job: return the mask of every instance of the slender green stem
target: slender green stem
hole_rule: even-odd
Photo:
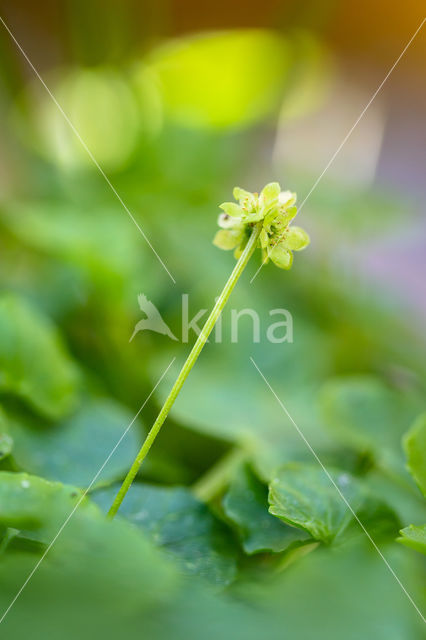
[[[231,293],[255,249],[261,230],[261,224],[257,224],[253,229],[247,244],[236,264],[226,284],[210,314],[174,384],[159,414],[147,436],[128,473],[108,513],[108,517],[113,518],[117,512],[141,465],[155,440],[187,377],[195,363],[209,336],[221,314]]]
[[[204,502],[208,502],[222,491],[229,483],[233,475],[236,468],[244,462],[247,457],[247,452],[243,449],[239,447],[230,450],[212,467],[200,478],[192,485],[192,491],[197,498]]]

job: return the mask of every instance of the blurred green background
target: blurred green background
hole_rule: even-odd
[[[425,216],[425,36],[419,34],[312,193],[311,189],[421,21],[420,8],[414,0],[395,7],[383,2],[289,2],[278,0],[195,3],[191,0],[150,2],[81,0],[56,3],[5,2],[1,15],[84,142],[86,150],[3,26],[0,32],[0,389],[2,396],[2,470],[29,473],[85,489],[171,359],[177,359],[97,482],[98,490],[121,480],[191,346],[147,331],[128,341],[141,314],[136,299],[141,292],[153,301],[177,337],[181,335],[181,295],[187,292],[191,314],[212,306],[235,262],[212,245],[219,203],[229,199],[234,184],[255,191],[274,179],[304,202],[300,223],[310,234],[312,244],[287,273],[266,265],[250,285],[260,262],[254,257],[229,303],[234,309],[255,308],[266,327],[269,309],[286,308],[293,315],[294,343],[253,343],[250,320],[242,321],[237,345],[229,340],[229,313],[224,312],[222,344],[208,343],[138,478],[140,485],[198,488],[221,461],[242,452],[261,481],[268,484],[276,468],[288,461],[311,462],[313,457],[248,359],[252,355],[309,441],[325,462],[361,476],[393,508],[397,522],[387,540],[386,554],[417,603],[422,598],[419,555],[393,543],[400,527],[425,522],[421,495],[407,473],[401,438],[425,407]],[[346,548],[320,549],[278,575],[267,578],[270,561],[238,560],[242,576],[224,599],[187,581],[178,588],[175,566],[146,548],[132,530],[108,532],[104,520],[94,518],[93,530],[82,515],[61,544],[72,560],[60,572],[54,558],[2,622],[10,637],[75,637],[109,637],[145,626],[145,637],[311,638],[420,638],[418,615],[372,548],[357,539]],[[24,552],[6,553],[3,562],[4,609],[40,554],[40,540],[25,537]],[[219,583],[231,584],[227,560],[217,568]],[[172,275],[174,283],[138,229],[138,224]],[[124,601],[121,589],[133,592],[134,600]],[[226,520],[217,505],[213,510],[219,521]],[[0,520],[10,531],[13,519]]]

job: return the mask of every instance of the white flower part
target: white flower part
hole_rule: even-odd
[[[296,194],[287,190],[288,191],[283,191],[279,193],[278,201],[280,206],[289,206],[293,205],[296,201]]]
[[[218,224],[221,228],[225,229],[238,228],[242,223],[242,218],[233,217],[225,213],[221,213],[218,217]]]

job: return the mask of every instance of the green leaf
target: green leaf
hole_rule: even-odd
[[[342,443],[353,447],[361,453],[368,453],[379,466],[390,469],[408,477],[405,471],[400,441],[407,425],[412,419],[414,410],[402,395],[388,387],[379,379],[372,376],[356,376],[332,380],[325,384],[320,395],[320,404],[326,425],[338,439]]]
[[[77,369],[66,350],[56,330],[47,318],[43,316],[21,299],[11,295],[3,295],[0,299],[0,390],[23,398],[34,408],[50,418],[58,418],[69,412],[75,403],[78,382]]]
[[[46,543],[55,534],[62,522],[77,504],[82,494],[77,488],[47,481],[43,478],[23,473],[16,473],[5,471],[0,471],[0,522],[3,526],[32,531],[36,531],[41,539]],[[80,504],[81,511],[96,509],[86,497]]]
[[[369,489],[378,497],[388,504],[394,510],[398,517],[399,525],[396,529],[399,530],[403,523],[414,522],[419,518],[419,512],[423,507],[423,498],[414,485],[407,472],[407,482],[403,481],[400,477],[382,470],[373,468],[369,470],[367,477]]]
[[[365,535],[344,548],[320,545],[316,551],[288,568],[266,584],[261,580],[251,584],[248,594],[258,608],[267,601],[268,620],[279,619],[281,623],[282,637],[300,640],[358,640],[362,639],[389,640],[420,640],[424,634],[424,624],[417,612],[398,586],[389,581],[390,577],[379,554],[372,549],[371,543]],[[394,544],[386,548],[385,555],[390,565],[406,588],[410,587],[409,593],[417,604],[421,604],[424,585],[424,570],[415,555],[408,553]],[[302,552],[308,547],[301,547]]]
[[[321,467],[307,463],[290,463],[278,470],[270,485],[269,499],[270,505],[270,513],[290,524],[308,531],[316,539],[329,543],[348,526],[353,516],[336,488]],[[358,481],[349,474],[343,471],[335,469],[328,469],[330,475],[354,511],[358,510],[363,501],[363,491]]]
[[[224,495],[223,506],[226,516],[236,526],[246,553],[251,554],[268,551],[280,552],[289,548],[305,544],[313,539],[301,530],[285,524],[272,516],[268,511],[268,489],[254,474],[248,466],[241,467],[231,483],[228,492]]]
[[[161,487],[144,484],[133,484],[121,505],[119,514],[148,534],[156,545],[163,547],[179,559],[182,567],[188,574],[196,574],[217,585],[226,585],[234,580],[236,573],[236,551],[226,527],[212,515],[208,507],[193,496],[189,490],[183,487]],[[105,511],[109,508],[118,490],[118,486],[94,493],[93,498]]]
[[[407,467],[425,497],[426,495],[426,414],[423,414],[417,419],[409,430],[405,435],[403,439],[403,445],[407,460]]]
[[[132,608],[136,605],[141,606],[141,601],[155,602],[165,598],[167,590],[173,587],[177,580],[176,570],[141,533],[124,521],[108,521],[97,506],[87,498],[80,499],[83,494],[73,487],[47,481],[41,478],[23,473],[0,472],[0,524],[21,530],[21,535],[40,540],[45,544],[49,544],[63,527],[42,564],[48,576],[54,574],[60,575],[63,586],[71,580],[87,593],[96,591],[99,598],[118,598]],[[32,569],[36,561],[32,558]],[[141,594],[141,585],[145,586]]]
[[[421,526],[410,525],[400,531],[401,537],[397,538],[397,541],[406,546],[422,553],[426,555],[426,524]]]
[[[62,265],[66,264],[71,265],[81,287],[82,275],[84,284],[90,288],[109,285],[108,295],[117,294],[112,290],[111,281],[116,286],[126,279],[133,276],[147,264],[144,255],[140,251],[140,245],[127,221],[116,215],[116,209],[103,206],[96,208],[89,206],[86,202],[82,205],[45,200],[46,201],[9,203],[2,216],[2,221],[24,246],[50,257],[49,272],[55,272],[58,267],[55,258]],[[155,272],[150,277],[156,278]]]
[[[86,404],[70,417],[54,426],[45,427],[16,415],[10,418],[10,430],[15,443],[13,454],[16,464],[23,470],[54,480],[75,485],[85,489],[92,481],[94,477],[131,422],[133,417],[130,412],[113,401],[105,400],[97,400]],[[134,458],[140,446],[140,431],[136,422],[130,429],[95,482],[94,487],[106,485],[118,480],[127,470]]]
[[[365,499],[357,511],[357,516],[359,520],[376,542],[381,541],[393,541],[401,526],[401,521],[393,508],[380,498],[366,491]],[[345,540],[353,535],[361,538],[365,536],[365,531],[360,527],[359,522],[353,519],[345,533]]]

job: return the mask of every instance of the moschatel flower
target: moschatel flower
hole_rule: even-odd
[[[216,301],[169,394],[127,474],[108,512],[108,517],[114,517],[158,434],[186,379],[198,358],[225,306],[229,297],[256,248],[261,247],[266,261],[269,257],[279,268],[290,269],[292,262],[292,251],[302,249],[309,244],[309,237],[303,230],[290,224],[297,211],[295,206],[296,196],[289,192],[281,192],[279,183],[269,183],[260,194],[252,193],[236,187],[233,193],[238,203],[232,202],[224,203],[219,207],[224,211],[219,217],[219,230],[214,239],[214,244],[223,249],[233,250],[238,261]]]
[[[258,244],[262,249],[264,263],[271,259],[279,268],[290,269],[293,261],[293,251],[303,250],[310,242],[308,234],[299,227],[289,225],[297,213],[296,200],[296,194],[286,191],[281,191],[280,183],[274,182],[266,185],[260,194],[248,192],[236,186],[232,194],[239,204],[228,201],[219,206],[224,211],[219,216],[218,223],[221,228],[216,234],[213,243],[221,249],[230,250],[234,249],[234,255],[238,260],[245,247],[255,224],[262,224]]]

